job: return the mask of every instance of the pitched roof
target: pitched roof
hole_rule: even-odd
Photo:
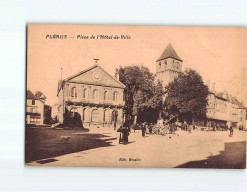
[[[36,100],[37,99],[33,93],[28,89],[26,93],[26,98],[29,99]]]
[[[157,61],[164,60],[162,59],[172,58],[178,60],[182,62],[183,61],[178,55],[171,44],[172,43],[169,43],[164,51],[160,57]]]
[[[114,77],[111,75],[100,66],[97,64],[95,65],[90,67],[76,74],[71,76],[64,80],[62,81],[65,82],[66,82],[78,76],[91,70],[97,67],[99,68],[111,78],[115,81],[123,88],[125,88],[125,85],[118,80]]]
[[[228,93],[226,91],[227,99],[226,97],[227,101],[231,102],[231,103],[236,105],[241,109],[246,109],[245,106],[234,97]],[[220,92],[215,95],[218,97],[226,99],[223,97],[224,93],[224,92]]]

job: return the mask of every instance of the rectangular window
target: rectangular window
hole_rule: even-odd
[[[35,100],[32,100],[32,105],[35,105]]]

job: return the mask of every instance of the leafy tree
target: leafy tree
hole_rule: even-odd
[[[80,114],[76,112],[75,111],[74,115],[67,109],[69,108],[65,108],[64,119],[64,125],[68,127],[83,127],[83,125]]]
[[[156,84],[154,80],[154,76],[147,67],[141,66],[137,66],[133,65],[133,66],[120,67],[119,72],[119,78],[122,83],[126,85],[124,92],[125,98],[125,107],[126,119],[132,122],[136,123],[138,121],[138,117],[142,121],[146,121],[148,117],[147,118],[148,113],[150,118],[150,112],[157,109],[161,108],[161,103],[163,103],[158,100],[162,100],[162,87],[160,83]]]
[[[165,112],[164,113],[166,116],[171,115],[175,115],[179,117],[183,120],[193,121],[192,118],[204,118],[206,115],[207,97],[209,92],[207,87],[202,80],[202,78],[196,71],[188,68],[185,72],[180,73],[178,77],[174,81],[169,83],[165,90],[166,98],[164,108]]]

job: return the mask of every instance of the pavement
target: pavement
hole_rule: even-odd
[[[47,159],[43,159],[43,161],[34,161],[26,164],[29,166],[41,166],[88,167],[126,167],[131,168],[136,167],[145,168],[171,168],[175,167],[186,168],[246,168],[246,132],[235,130],[233,137],[229,137],[229,131],[205,131],[195,130],[190,133],[186,131],[177,131],[176,134],[168,134],[164,136],[160,135],[150,135],[148,134],[144,137],[141,136],[141,131],[131,132],[129,138],[129,144],[124,145],[118,143],[119,133],[111,129],[104,128],[106,129],[94,129],[89,132],[91,134],[102,134],[107,136],[100,139],[108,139],[111,146],[106,147],[96,148],[79,152],[68,154]],[[118,138],[116,139],[109,139],[110,138]]]

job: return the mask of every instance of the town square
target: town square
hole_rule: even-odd
[[[119,133],[112,131],[112,129],[95,129],[90,132],[84,132],[73,130],[48,130],[41,129],[33,130],[29,131],[38,131],[36,135],[50,131],[49,136],[45,138],[42,135],[43,141],[36,138],[35,143],[30,143],[33,151],[28,151],[27,156],[32,155],[37,152],[37,156],[28,158],[27,165],[38,166],[85,166],[89,167],[93,166],[106,167],[147,167],[151,168],[153,167],[160,168],[160,165],[169,168],[218,168],[224,166],[224,168],[245,168],[246,160],[245,161],[246,147],[246,132],[239,132],[237,129],[233,137],[229,137],[229,132],[225,131],[207,131],[195,130],[191,133],[181,130],[175,134],[162,136],[160,135],[153,135],[147,134],[144,139],[141,135],[141,131],[131,132],[129,138],[129,143],[125,145],[119,143]],[[69,143],[60,143],[60,135],[68,135],[72,137]]]
[[[31,42],[42,27],[38,25],[29,25],[28,29],[30,48],[28,55],[27,73],[25,163],[29,166],[61,166],[151,168],[207,168],[230,169],[246,169],[246,161],[247,100],[245,96],[247,92],[247,71],[244,66],[235,71],[241,72],[241,76],[237,77],[233,71],[226,72],[227,67],[222,67],[227,63],[232,62],[239,53],[230,57],[227,61],[222,57],[216,57],[199,45],[198,39],[194,39],[195,49],[188,49],[186,45],[180,45],[187,50],[178,50],[173,45],[173,40],[178,46],[177,39],[161,38],[165,42],[158,47],[133,32],[134,27],[120,27],[131,38],[124,40],[97,40],[102,42],[91,43],[92,40],[84,40],[87,46],[82,45],[80,41],[73,40],[72,35],[68,35],[69,40],[50,40],[43,37],[35,38],[40,41],[41,54],[45,56],[37,60],[34,56],[40,57],[40,51],[31,48],[36,48],[35,42]],[[171,31],[170,36],[180,35],[182,31],[190,35],[198,31],[210,41],[210,33],[215,33],[217,29],[212,29],[165,28],[161,30],[157,27],[152,27],[157,33]],[[94,57],[86,61],[84,57],[77,62],[78,54],[71,57],[67,54],[55,53],[56,57],[46,50],[47,44],[53,45],[55,49],[70,47],[80,54],[79,46],[86,54]],[[144,56],[141,48],[132,52],[129,48],[128,43],[135,47],[137,43],[150,47],[150,53],[151,65],[131,62]],[[199,63],[212,63],[213,59],[220,64],[212,71]],[[48,66],[44,64],[61,59],[68,61],[60,66]],[[188,64],[188,57],[196,55],[198,66]],[[37,65],[41,62],[44,69],[50,70],[44,75],[37,72],[43,70]],[[90,54],[100,46],[100,58],[96,55]],[[111,31],[109,27],[105,26],[100,29],[107,34]],[[242,33],[241,29],[232,29],[234,36]],[[118,56],[126,59],[124,64],[118,64]],[[74,63],[81,69],[71,73]],[[110,62],[116,60],[116,65],[108,65],[106,61],[107,57]],[[220,33],[224,35],[228,33],[227,29],[218,29]],[[126,46],[121,48],[115,41],[126,41],[121,43]],[[79,31],[84,28],[70,26],[75,31]],[[202,50],[203,56],[196,51],[198,46]],[[141,27],[142,33],[150,27]],[[98,32],[96,26],[88,28]],[[82,62],[87,64],[84,68],[80,68]],[[225,40],[221,38],[221,44],[225,45]],[[237,62],[238,66],[242,63],[241,58]],[[36,75],[32,75],[32,71],[37,71]],[[116,29],[112,28],[112,32],[116,33]],[[229,73],[228,77],[222,72]],[[218,66],[221,71],[216,72]],[[235,79],[224,80],[229,77]],[[37,79],[42,78],[42,83]],[[56,29],[56,25],[50,27]],[[229,49],[229,55],[233,51]],[[107,52],[108,48],[112,53]],[[126,58],[128,54],[130,59]]]

